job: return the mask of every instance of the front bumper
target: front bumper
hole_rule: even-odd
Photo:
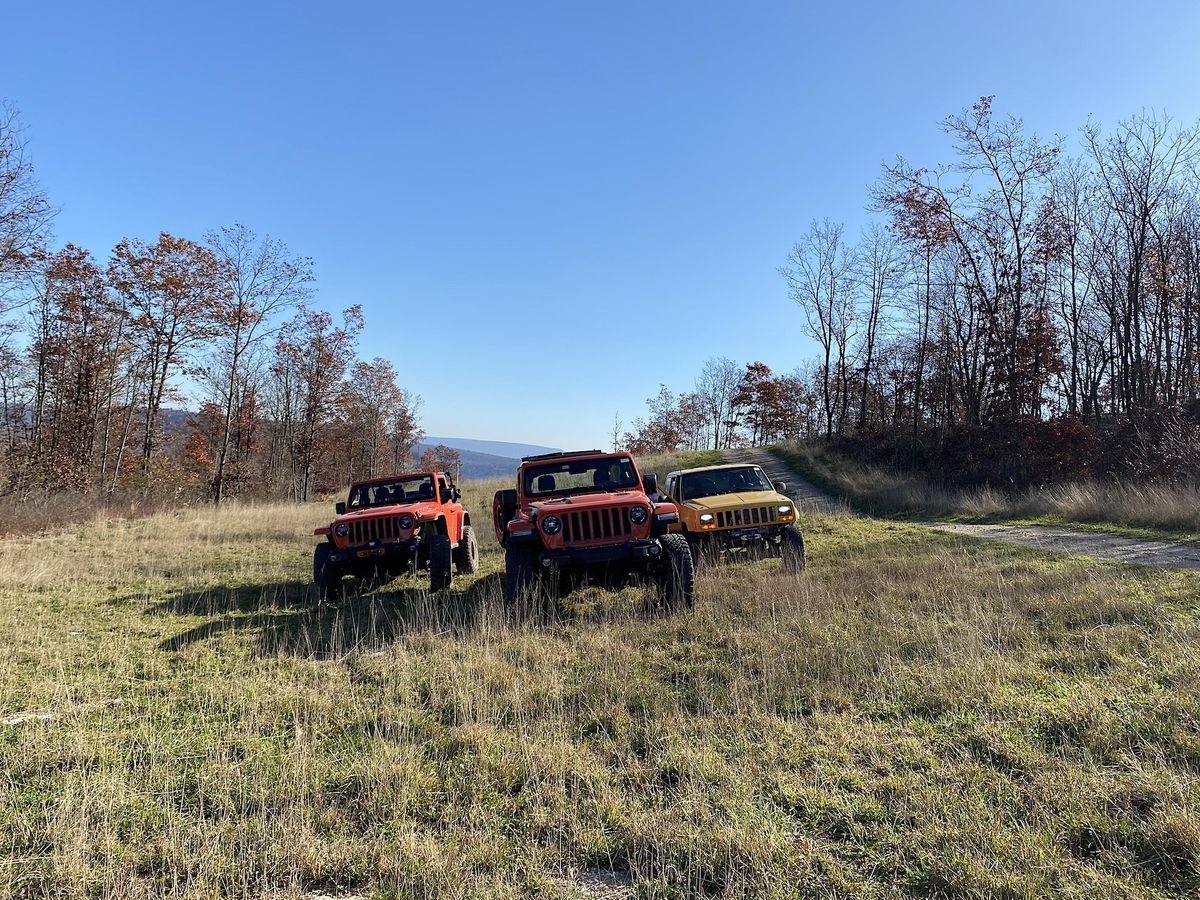
[[[411,567],[416,558],[419,540],[413,539],[407,541],[391,542],[377,542],[345,548],[336,548],[330,553],[329,562],[345,570],[356,568],[375,568],[402,569]]]
[[[625,563],[633,565],[644,565],[661,557],[663,546],[656,540],[642,539],[613,544],[584,547],[573,547],[542,551],[540,561],[543,566],[549,568],[569,568],[598,566]]]
[[[734,547],[766,542],[772,543],[778,540],[789,523],[771,525],[694,531],[689,532],[689,537],[697,537],[703,540]]]

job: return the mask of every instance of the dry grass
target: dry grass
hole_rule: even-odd
[[[810,444],[788,444],[775,449],[777,453],[814,481],[861,510],[876,515],[902,515],[974,521],[1040,521],[1047,524],[1086,524],[1168,532],[1175,536],[1194,537],[1200,534],[1200,485],[1140,485],[1094,481],[1050,486],[1010,496],[994,488],[958,489],[937,485],[914,473],[906,473],[879,466],[862,465]]]
[[[0,894],[24,897],[302,896],[351,892],[380,897],[562,897],[567,872],[612,869],[627,873],[643,897],[1165,897],[1200,891],[1200,636],[1198,576],[1052,558],[890,523],[839,517],[808,521],[811,569],[801,580],[782,576],[773,561],[706,571],[694,613],[646,618],[639,590],[580,592],[563,601],[559,622],[541,628],[505,611],[498,595],[499,553],[488,538],[481,575],[438,598],[405,581],[333,607],[313,607],[308,582],[311,527],[329,514],[326,506],[226,507],[0,541],[0,717],[47,712],[0,728]],[[468,499],[481,516],[492,485],[471,485]]]

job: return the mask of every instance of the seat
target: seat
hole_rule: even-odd
[[[420,487],[416,494],[416,499],[423,500],[433,500],[434,494],[433,487],[431,483],[423,483]]]

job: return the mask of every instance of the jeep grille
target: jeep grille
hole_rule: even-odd
[[[575,545],[624,539],[632,536],[632,524],[630,518],[630,508],[626,506],[601,508],[581,511],[568,511],[561,516],[564,545]]]
[[[387,516],[353,520],[349,524],[350,528],[348,538],[351,545],[365,544],[371,541],[386,541],[399,539],[401,532],[399,521],[400,516]]]
[[[716,515],[716,524],[720,528],[750,527],[775,523],[778,517],[778,505],[757,507],[747,507],[726,511],[719,511]]]

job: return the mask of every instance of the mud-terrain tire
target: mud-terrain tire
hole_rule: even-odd
[[[514,609],[535,590],[537,580],[536,557],[535,547],[526,543],[516,543],[511,541],[506,542],[505,555],[505,589],[504,594],[506,605],[509,609]]]
[[[318,601],[323,602],[341,599],[342,587],[341,575],[331,562],[329,558],[333,548],[331,544],[326,542],[317,545],[314,549],[313,562],[313,582]]]
[[[429,540],[429,557],[430,591],[435,592],[451,588],[453,578],[452,567],[452,549],[449,535],[435,534]]]
[[[781,540],[781,567],[784,572],[791,574],[801,574],[806,568],[806,554],[804,538],[801,530],[796,524],[790,524],[784,528]]]
[[[479,553],[477,539],[472,527],[464,524],[458,546],[454,551],[454,561],[457,574],[462,575],[472,575],[478,571]]]
[[[671,610],[690,608],[694,605],[694,567],[692,555],[687,539],[681,534],[668,534],[659,539],[663,551],[662,564],[658,587],[660,599]]]

